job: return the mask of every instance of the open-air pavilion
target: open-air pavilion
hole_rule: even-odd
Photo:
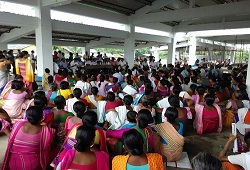
[[[249,8],[250,4],[250,0],[79,0],[10,0],[6,1],[1,1],[0,14],[0,49],[7,49],[7,44],[35,44],[37,48],[36,52],[38,61],[38,76],[41,76],[46,67],[53,68],[52,56],[52,45],[71,46],[82,47],[86,52],[91,48],[99,47],[106,48],[124,48],[124,55],[130,66],[132,66],[134,61],[134,53],[135,49],[154,46],[157,52],[159,46],[167,46],[168,53],[167,62],[174,63],[176,56],[176,49],[181,47],[188,46],[189,52],[189,64],[194,64],[195,59],[196,48],[205,49],[212,52],[214,48],[228,50],[235,50],[235,43],[242,41],[246,44],[250,42],[249,32],[246,28],[250,28],[250,12]],[[183,42],[178,42],[176,36],[179,32],[186,33],[191,33],[189,39]],[[14,6],[19,5],[19,10],[8,8],[6,6]],[[209,35],[199,31],[206,31],[211,30]],[[226,59],[224,54],[221,59]],[[235,54],[229,57],[233,59]],[[231,30],[230,34],[225,31]],[[220,33],[215,32],[219,29]],[[236,41],[236,34],[238,41]],[[242,29],[242,31],[236,30]]]

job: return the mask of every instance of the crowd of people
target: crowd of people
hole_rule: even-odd
[[[34,79],[34,71],[27,51],[22,51],[14,61],[0,53],[1,98],[0,103],[0,128],[9,138],[8,145],[2,166],[2,170],[29,169],[46,169],[53,168],[58,169],[121,170],[138,170],[143,169],[156,170],[165,169],[169,162],[175,162],[179,160],[182,154],[185,141],[185,135],[188,129],[193,128],[200,135],[207,133],[220,133],[224,127],[229,128],[234,122],[239,131],[244,137],[244,145],[239,146],[240,154],[228,156],[227,152],[233,141],[240,139],[230,133],[228,141],[221,150],[218,157],[207,153],[200,153],[192,159],[192,169],[201,170],[239,169],[250,170],[250,109],[249,99],[246,89],[247,64],[239,67],[229,66],[225,73],[219,65],[212,65],[208,68],[206,64],[200,65],[195,69],[188,65],[173,64],[163,65],[159,59],[156,63],[153,56],[141,60],[137,59],[133,68],[129,68],[124,58],[117,61],[100,55],[93,57],[86,55],[83,60],[78,54],[73,59],[73,53],[67,61],[61,52],[53,52],[54,64],[59,66],[51,72],[47,67],[42,78],[42,85],[39,90]],[[85,63],[89,62],[109,62],[113,67],[113,74],[87,74],[72,68],[80,64],[71,64],[75,62],[81,62]],[[15,63],[15,79],[8,82],[6,76],[6,66]]]

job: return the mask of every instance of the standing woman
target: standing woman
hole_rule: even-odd
[[[10,137],[8,145],[2,167],[2,170],[6,170],[10,169],[12,170],[27,169],[36,169],[45,170],[49,162],[49,155],[51,151],[51,144],[54,138],[55,131],[49,127],[40,125],[43,114],[43,112],[41,108],[33,106],[28,109],[26,113],[28,121],[18,122],[13,126]]]
[[[27,51],[23,51],[19,54],[19,58],[16,59],[15,64],[16,70],[16,74],[21,75],[22,75],[23,79],[23,80],[25,84],[28,88],[29,89],[29,93],[31,94],[33,90],[32,89],[32,84],[34,81],[34,74],[32,66],[30,60],[28,59],[29,55]]]
[[[12,63],[11,62],[10,60],[6,60],[4,55],[0,55],[0,92],[1,94],[4,88],[7,83],[8,79],[7,81],[6,66]]]
[[[98,83],[97,84],[98,91],[98,95],[100,95],[104,97],[106,97],[106,88],[107,82],[105,82],[105,76],[104,75],[100,75],[100,79]]]

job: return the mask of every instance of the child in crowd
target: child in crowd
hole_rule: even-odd
[[[42,87],[44,91],[48,91],[50,88],[49,84],[48,77],[51,76],[50,71],[47,67],[45,70],[45,72],[42,77]]]

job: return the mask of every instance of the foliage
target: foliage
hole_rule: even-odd
[[[236,51],[235,63],[246,63],[248,61],[249,55],[249,51],[244,50],[240,49],[241,50]]]

